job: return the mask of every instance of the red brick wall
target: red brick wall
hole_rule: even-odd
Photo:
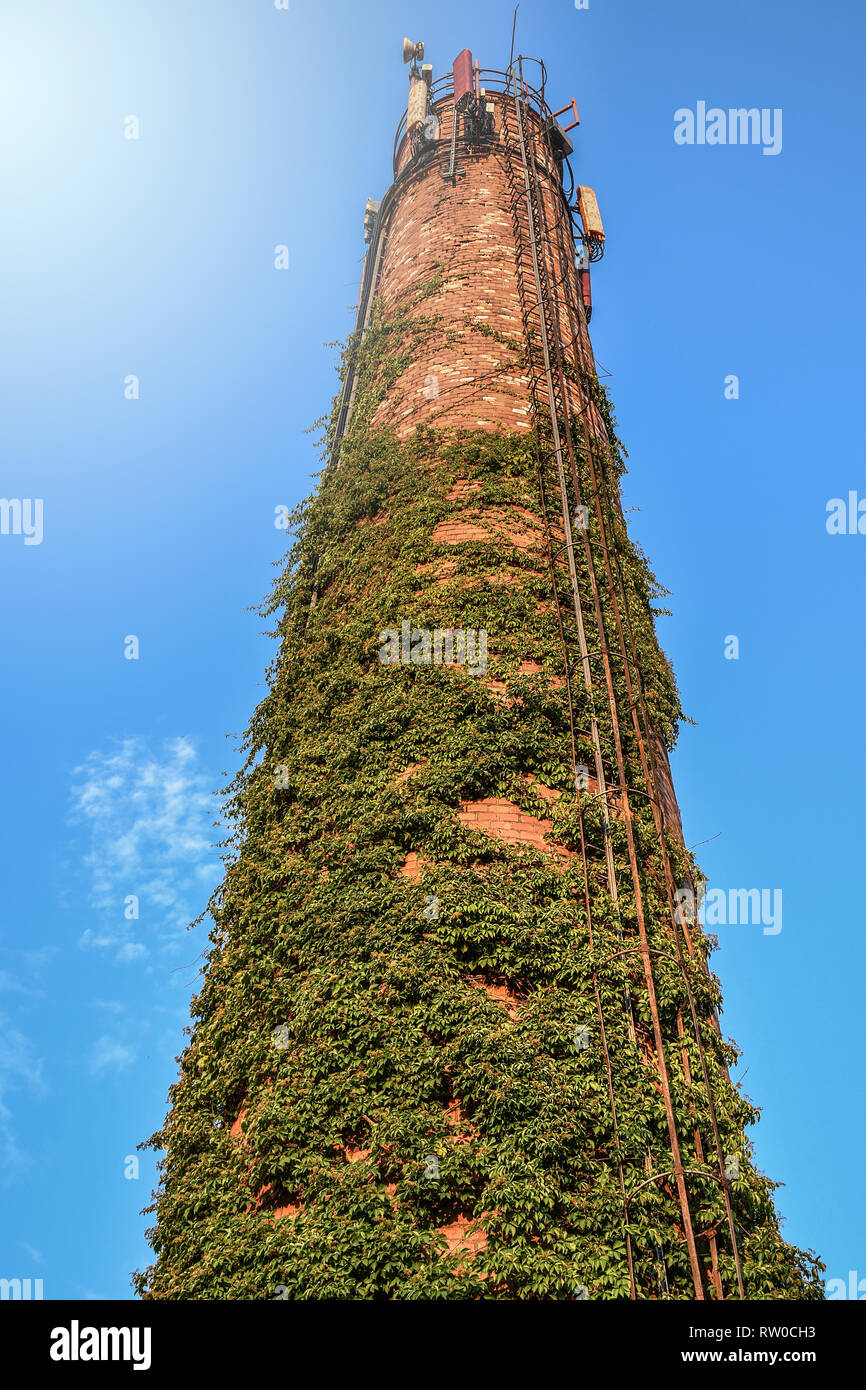
[[[472,149],[458,141],[458,178],[455,184],[444,179],[453,110],[450,98],[437,103],[442,143],[435,157],[412,162],[410,141],[404,136],[396,158],[397,183],[388,217],[375,292],[386,314],[390,306],[411,304],[412,294],[441,270],[442,280],[436,292],[411,306],[410,314],[438,320],[412,361],[387,392],[373,417],[373,425],[391,424],[404,437],[426,421],[440,429],[509,429],[525,433],[530,427],[529,383],[516,352],[502,337],[519,346],[524,336],[518,277],[518,239],[511,207],[504,145],[506,116],[514,132],[513,98],[497,91],[486,96],[494,104],[495,142]],[[551,281],[556,285],[566,358],[594,370],[594,359],[578,290],[571,226],[556,167],[549,160],[540,165]],[[519,549],[543,549],[544,537],[539,518],[530,511],[519,517],[473,507],[471,480],[454,485],[448,495],[454,513],[435,528],[430,541],[459,547],[465,541],[490,541],[492,570],[497,569],[496,533],[504,531]],[[480,802],[460,813],[464,822],[511,843],[526,843],[549,850],[544,834],[549,827],[506,803]],[[666,753],[658,740],[659,796],[669,826],[681,836],[680,820]],[[534,289],[526,252],[528,242],[525,204],[520,204],[519,219],[524,248],[524,273],[530,292]],[[606,430],[594,405],[588,415],[591,432],[604,439]],[[490,679],[486,683],[492,699],[508,700],[504,682]],[[452,571],[448,562],[436,561],[434,568],[439,582],[447,582]],[[577,412],[585,404],[572,386],[571,407]],[[416,876],[421,869],[412,855],[405,871]],[[518,159],[514,171],[521,188],[522,170]],[[562,283],[570,285],[570,311]],[[482,325],[489,333],[476,332],[470,324]]]
[[[440,174],[448,158],[446,145],[441,146],[439,157],[418,164],[397,189],[380,268],[377,292],[385,306],[431,278],[440,266],[444,268],[443,285],[434,298],[418,304],[418,314],[436,313],[441,323],[427,348],[390,389],[373,423],[390,423],[403,435],[425,420],[448,427],[529,429],[528,382],[515,353],[503,342],[469,328],[466,317],[518,343],[523,337],[517,270],[515,226],[510,206],[504,142],[504,111],[514,103],[510,95],[487,93],[495,108],[496,142],[473,151],[458,145],[458,165],[463,174],[454,185]],[[579,304],[570,223],[564,205],[557,170],[549,164],[541,165],[545,217],[551,231],[562,221],[567,255],[563,265],[554,236],[549,242],[554,282],[568,278],[575,303]],[[577,342],[567,355],[591,365],[591,350],[581,308]],[[437,103],[443,141],[451,135],[451,100]],[[410,143],[404,139],[396,160],[399,173],[409,165]],[[594,411],[594,430],[603,435],[604,425]],[[520,219],[526,233],[525,205]]]
[[[570,853],[547,838],[552,828],[552,821],[536,818],[524,812],[508,800],[496,798],[483,798],[476,801],[464,803],[457,814],[462,824],[471,830],[480,830],[507,844],[528,846],[546,852],[554,851],[559,855],[567,857]]]

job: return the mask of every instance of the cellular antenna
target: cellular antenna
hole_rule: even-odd
[[[408,38],[404,37],[402,48],[402,58],[403,64],[412,62],[412,67],[410,75],[417,76],[418,72],[417,64],[424,56],[424,45],[423,41],[415,42]]]

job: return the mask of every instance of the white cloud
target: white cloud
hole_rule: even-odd
[[[59,948],[52,946],[26,952],[18,947],[12,948],[0,947],[0,955],[16,968],[12,970],[0,967],[0,993],[14,993],[33,999],[44,998],[45,990],[33,981],[44,975],[58,953]]]
[[[21,951],[21,957],[26,969],[34,975],[43,975],[48,967],[52,965],[55,959],[60,953],[60,947],[56,945],[45,945],[30,951]]]
[[[136,1061],[138,1052],[134,1045],[124,1043],[104,1033],[96,1042],[92,1048],[89,1060],[89,1069],[92,1075],[96,1075],[112,1070],[118,1073],[124,1070]]]
[[[166,941],[176,938],[203,909],[221,870],[215,842],[221,835],[213,824],[219,810],[211,777],[201,770],[194,742],[182,737],[167,741],[157,753],[152,752],[141,737],[123,739],[112,751],[95,750],[73,774],[76,780],[72,790],[73,819],[89,828],[90,847],[84,861],[91,877],[91,898],[105,922],[99,929],[88,928],[79,939],[79,946],[114,950],[118,961],[138,961],[148,955],[148,947],[135,937]],[[131,894],[137,896],[139,918],[125,918],[126,901]]]
[[[0,970],[0,993],[6,992],[23,994],[32,997],[40,997],[41,992],[28,987],[20,978],[5,970]]]
[[[134,942],[127,942],[118,949],[116,960],[123,963],[135,961],[147,957],[149,953],[147,949],[142,943]]]
[[[11,1114],[5,1103],[5,1093],[23,1084],[32,1089],[42,1089],[41,1060],[34,1056],[30,1041],[16,1029],[7,1016],[0,1014],[0,1172],[6,1177],[25,1160],[17,1145],[11,1128]]]

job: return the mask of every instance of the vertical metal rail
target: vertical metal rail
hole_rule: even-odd
[[[685,983],[719,1168],[718,1179],[722,1188],[740,1299],[745,1297],[739,1249],[732,1209],[729,1181],[726,1177],[715,1099],[709,1077],[700,1026],[682,952],[673,873],[666,842],[667,827],[658,790],[659,778],[657,761],[632,622],[627,590],[615,546],[611,540],[602,502],[590,431],[587,422],[586,400],[581,383],[583,407],[579,413],[582,425],[591,490],[598,524],[612,610],[614,615],[630,710],[648,798],[651,807],[660,850],[677,961]],[[724,1297],[719,1278],[714,1236],[710,1235],[710,1243],[715,1283],[719,1297]],[[565,302],[574,316],[574,330],[579,339],[578,311],[569,284]],[[628,639],[627,643],[611,563],[611,554],[614,559]],[[703,1144],[700,1131],[695,1131],[697,1157],[703,1162]],[[685,929],[682,933],[690,957],[694,957],[694,945]],[[687,1051],[682,1047],[685,1078],[691,1080]],[[678,1030],[684,1043],[681,1012],[678,1016]],[[613,504],[606,488],[605,500],[609,509]],[[719,1032],[717,1019],[710,1020]]]
[[[667,829],[659,791],[658,767],[626,587],[616,548],[612,543],[601,495],[588,420],[588,400],[583,383],[579,378],[580,409],[577,413],[582,426],[590,485],[599,532],[610,601],[614,618],[631,716],[647,794],[650,803],[661,855],[676,958],[686,989],[719,1168],[718,1179],[722,1188],[740,1299],[745,1297],[739,1249],[732,1208],[729,1180],[726,1176],[717,1114],[697,1012],[682,953],[673,872],[665,838]],[[555,219],[565,306],[571,320],[572,342],[579,360],[588,357],[588,369],[594,371],[591,349],[581,330],[570,261],[570,246],[566,248],[562,219]],[[709,1233],[713,1281],[718,1297],[724,1298],[718,1263],[715,1234]],[[685,1079],[691,1082],[691,1072],[682,1023],[682,1011],[678,1011],[677,1021]],[[702,1136],[696,1127],[695,1140],[698,1161],[704,1160]],[[687,930],[682,932],[689,955],[694,957],[694,947]],[[606,476],[602,467],[608,509],[614,505],[608,492]],[[624,626],[616,589],[621,593],[625,620]],[[611,556],[617,573],[618,585],[614,581]],[[575,469],[574,486],[580,488]],[[715,1017],[711,1021],[719,1029]]]
[[[510,193],[510,202],[515,236],[516,268],[524,331],[540,495],[544,517],[552,589],[563,655],[571,738],[572,765],[575,789],[579,793],[581,786],[576,749],[572,674],[560,603],[555,558],[563,548],[554,551],[549,516],[540,435],[543,407],[536,372],[537,363],[531,349],[534,330],[532,319],[533,304],[524,275],[524,238],[521,211],[526,195],[526,182],[521,193],[515,177],[511,156],[518,143],[510,126],[508,110],[504,107],[506,154],[504,166]],[[573,542],[563,471],[560,467],[558,478],[563,529],[570,562],[569,569],[580,653],[580,662],[591,719],[593,759],[597,785],[604,797],[604,839],[608,891],[618,916],[619,912],[616,872],[607,818],[607,790],[600,736],[596,714],[592,674],[582,610],[577,594]],[[606,1027],[596,971],[592,976],[600,1030],[618,1171],[631,1298],[636,1300],[637,1294],[631,1238],[628,1228],[628,1210],[618,1116]],[[593,950],[592,910],[589,888],[589,874],[582,802],[577,800],[588,936]],[[624,995],[630,1038],[635,1041],[632,1003],[627,989]],[[533,260],[533,279],[540,270],[536,244]],[[549,352],[546,359],[547,379],[553,388]],[[558,432],[555,410],[552,423]],[[536,295],[535,308],[539,308],[540,300]]]
[[[561,341],[555,305],[550,294],[549,274],[544,251],[543,199],[531,120],[524,125],[522,59],[518,59],[520,91],[515,90],[513,104],[523,177],[525,203],[548,414],[561,501],[563,529],[578,632],[580,659],[592,715],[592,734],[598,773],[599,792],[605,799],[605,848],[610,882],[615,885],[615,868],[608,824],[608,803],[600,739],[592,690],[592,676],[575,561],[565,464],[567,453],[573,484],[578,478],[573,452]],[[616,698],[588,535],[584,528],[584,545],[607,687],[625,827],[645,981],[652,1020],[656,1061],[691,1273],[696,1299],[704,1298],[702,1273],[697,1251],[674,1112],[645,919],[642,892],[628,796],[628,789]],[[537,428],[541,417],[538,387],[532,367],[532,304],[526,302],[524,310],[532,398]]]
[[[456,184],[456,157],[459,117],[456,100],[452,100],[452,126],[450,148],[450,157],[447,169],[442,172],[442,179]]]
[[[519,97],[515,95],[514,104],[524,183],[524,194],[535,291],[535,307],[539,312],[538,327],[542,352],[548,416],[560,495],[562,526],[571,584],[573,608],[577,627],[581,670],[589,703],[597,785],[605,810],[605,848],[610,894],[616,904],[618,899],[614,858],[607,820],[609,801],[593,686],[593,680],[576,568],[573,535],[559,420],[564,406],[561,384],[555,378],[551,354],[552,322],[550,311],[550,296],[546,292],[546,269],[539,251],[537,211],[528,162]],[[521,283],[528,364],[530,368],[530,392],[536,429],[541,419],[540,394],[532,363],[532,306],[527,297],[521,276]],[[515,207],[515,222],[520,231],[520,218]],[[568,677],[571,670],[566,662]]]
[[[369,323],[374,303],[383,250],[387,240],[387,225],[391,215],[393,191],[393,185],[381,203],[376,221],[373,239],[365,258],[359,299],[353,331],[356,352],[362,342]],[[357,373],[352,354],[349,361],[340,399],[340,404],[330,453],[324,472],[336,471],[339,465],[340,446],[351,416],[357,389]],[[318,603],[319,591],[316,577],[320,557],[314,554],[312,562],[312,590],[310,604],[305,622],[305,629],[309,624],[310,618]]]

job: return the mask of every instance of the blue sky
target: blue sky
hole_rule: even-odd
[[[249,607],[263,597],[285,544],[273,512],[307,494],[319,460],[310,426],[334,394],[332,341],[350,332],[361,264],[363,203],[388,187],[392,139],[406,93],[399,40],[421,38],[439,75],[465,45],[489,68],[506,66],[512,10],[484,1],[356,5],[273,0],[5,1],[0,77],[6,206],[0,225],[2,496],[45,500],[42,544],[0,534],[4,772],[0,968],[0,1276],[43,1278],[46,1298],[130,1297],[129,1271],[149,1261],[142,1216],[156,1169],[149,1153],[132,1179],[125,1159],[161,1122],[207,927],[187,931],[220,874],[216,790],[237,766],[234,740],[260,697],[270,647]],[[831,1277],[866,1276],[861,1187],[864,1132],[859,983],[863,967],[861,790],[866,772],[859,711],[866,667],[862,635],[866,535],[827,535],[826,502],[866,488],[859,406],[863,374],[862,8],[849,4],[594,0],[579,12],[570,0],[521,1],[517,49],[546,58],[552,104],[578,99],[575,178],[596,188],[609,239],[605,261],[593,271],[593,340],[631,457],[624,495],[634,533],[672,594],[661,630],[690,716],[673,759],[686,832],[714,886],[783,889],[783,928],[718,927],[725,1029],[745,1050],[737,1076],[764,1113],[754,1135],[759,1166],[786,1185],[777,1196],[788,1237],[823,1254]],[[674,144],[674,111],[707,105],[783,109],[783,151]],[[274,270],[275,245],[289,246],[289,270]],[[739,376],[740,399],[724,399],[727,375]],[[727,636],[740,638],[739,660],[724,659]],[[128,116],[139,118],[139,139],[123,138]],[[128,636],[139,638],[139,659],[123,657]],[[139,399],[124,398],[128,376],[139,377]]]

